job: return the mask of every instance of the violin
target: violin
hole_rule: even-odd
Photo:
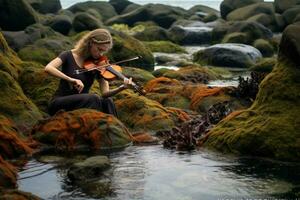
[[[84,63],[84,69],[81,69],[75,70],[75,74],[79,74],[95,70],[99,71],[103,78],[107,80],[111,80],[117,77],[123,80],[127,77],[122,74],[122,69],[118,64],[130,61],[142,58],[138,56],[136,57],[124,60],[111,64],[107,64],[101,65],[100,63],[104,61],[107,63],[108,61],[107,57],[103,56],[102,56],[97,60],[86,60]],[[140,87],[140,86],[133,82],[131,84],[135,92],[137,92],[141,95],[145,95],[146,93],[146,91]]]

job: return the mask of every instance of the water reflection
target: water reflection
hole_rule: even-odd
[[[123,151],[111,153],[108,155],[111,161],[112,168],[106,172],[105,176],[97,180],[99,184],[107,183],[107,188],[113,192],[104,198],[110,200],[143,199],[147,200],[158,199],[218,199],[228,197],[232,198],[255,197],[262,197],[269,196],[278,197],[287,196],[293,198],[299,194],[299,190],[298,186],[300,181],[299,165],[295,164],[278,162],[256,158],[239,157],[224,155],[208,151],[178,152],[166,149],[159,146],[131,146]],[[92,187],[86,187],[78,185],[72,185],[68,180],[66,176],[66,169],[55,168],[39,176],[27,179],[19,180],[20,190],[29,191],[45,199],[101,199],[101,197],[93,194],[94,190],[98,190],[101,185],[97,188],[97,184]],[[54,166],[51,164],[45,164],[43,171]],[[20,175],[21,178],[26,171],[31,169],[25,169]],[[32,164],[37,161],[31,161]]]

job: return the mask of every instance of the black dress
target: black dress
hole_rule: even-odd
[[[72,84],[65,80],[61,79],[58,88],[49,104],[48,111],[50,115],[54,115],[58,111],[62,109],[66,111],[69,111],[81,108],[89,108],[93,109],[117,116],[116,108],[111,98],[103,98],[95,94],[88,94],[89,91],[95,79],[101,78],[99,73],[92,71],[80,74],[76,74],[74,73],[76,69],[80,69],[75,60],[71,51],[64,51],[58,56],[62,61],[62,72],[68,76],[77,79],[81,80],[84,85],[83,91],[79,94],[76,88],[74,88]]]

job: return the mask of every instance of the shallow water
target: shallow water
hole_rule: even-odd
[[[163,148],[159,145],[152,146],[132,146],[127,148],[122,151],[108,154],[112,164],[111,172],[112,176],[108,177],[113,195],[104,198],[108,200],[121,200],[143,199],[147,200],[162,199],[182,200],[203,199],[212,200],[226,198],[239,198],[286,197],[295,197],[295,191],[299,191],[300,178],[299,165],[291,163],[285,163],[253,158],[238,157],[218,154],[214,152],[199,150],[192,152],[178,152]],[[65,169],[53,168],[53,164],[42,164],[32,159],[27,165],[32,165],[19,174],[21,178],[43,172],[43,174],[30,178],[23,179],[18,181],[20,190],[31,192],[45,199],[94,199],[82,192],[80,188],[74,187],[68,183]]]

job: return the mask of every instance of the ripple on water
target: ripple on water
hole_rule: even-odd
[[[159,146],[131,146],[120,152],[114,152],[109,155],[112,164],[110,182],[115,195],[105,198],[108,200],[144,199],[148,200],[157,199],[200,199],[198,198],[211,200],[222,197],[236,197],[273,195],[286,193],[292,190],[295,185],[299,184],[299,180],[300,174],[295,170],[289,170],[294,166],[284,165],[274,165],[274,161],[266,161],[260,160],[253,162],[253,159],[241,159],[238,157],[226,156],[206,151],[196,151],[188,153],[177,152],[163,148]],[[53,169],[53,165],[49,164],[45,164],[41,170],[48,170],[47,172],[36,177],[19,180],[20,189],[34,193],[45,199],[91,199],[81,192],[78,188],[68,187],[64,170]],[[32,169],[29,168],[20,173],[20,178],[32,173]],[[287,169],[290,174],[285,175]],[[37,163],[37,161],[31,161],[30,163]]]

